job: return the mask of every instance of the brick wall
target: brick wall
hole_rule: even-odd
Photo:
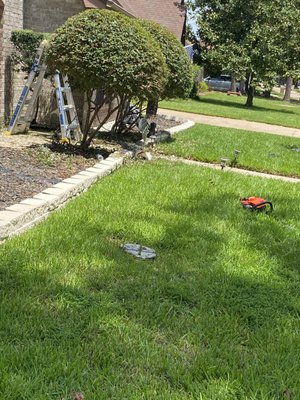
[[[3,19],[4,5],[0,0],[0,119],[4,112],[4,76],[3,53]]]
[[[23,29],[23,0],[6,0],[4,6],[2,1],[0,0],[0,18],[2,15],[0,27],[0,50],[1,52],[0,59],[0,117],[3,121],[4,116],[8,117],[11,108],[14,101],[15,92],[18,91],[18,87],[21,83],[17,80],[15,85],[13,85],[14,78],[14,74],[11,68],[9,56],[12,50],[12,46],[10,41],[11,31],[17,29]],[[16,91],[11,88],[15,87]]]
[[[58,27],[62,25],[69,17],[78,13],[84,10],[83,0],[26,0],[24,4],[24,29],[30,29],[41,32],[53,32]]]
[[[84,10],[84,5],[82,0],[24,0],[6,0],[3,7],[3,0],[0,0],[0,119],[8,121],[17,102],[25,82],[23,75],[14,73],[10,65],[9,56],[12,50],[12,45],[10,41],[11,31],[18,29],[30,29],[40,32],[52,32],[58,27],[62,25],[69,17],[78,13]],[[40,97],[40,107],[37,119],[38,123],[54,126],[58,124],[56,102],[54,96],[54,91],[49,82],[45,82],[44,88]],[[80,118],[82,113],[82,96],[75,96],[75,100]],[[1,18],[2,13],[4,18]]]
[[[0,120],[7,120],[9,119],[16,104],[24,84],[23,76],[15,73],[11,67],[9,55],[11,54],[12,46],[10,41],[11,31],[18,29],[31,29],[35,31],[47,32],[51,32],[64,23],[67,18],[79,12],[84,10],[84,8],[82,0],[26,0],[23,4],[23,0],[0,0]]]

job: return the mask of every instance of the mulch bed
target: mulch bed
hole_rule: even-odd
[[[78,154],[71,154],[60,149],[55,149],[55,146],[44,144],[46,145],[33,145],[32,147],[16,148],[0,147],[0,211],[27,198],[33,197],[35,195],[68,177],[72,176],[78,172],[95,164],[97,161],[94,157],[85,156]]]
[[[63,146],[52,141],[52,137],[44,133],[36,133],[32,135],[14,135],[7,138],[0,134],[0,211],[27,198],[32,197],[49,187],[93,165],[98,162],[98,154],[105,158],[111,153],[124,147],[130,148],[130,145],[140,138],[140,134],[135,132],[123,138],[117,137],[113,137],[108,133],[100,135],[92,148],[88,151],[84,152],[71,146]],[[156,122],[159,130],[166,129],[179,124],[177,122],[160,117],[150,120]]]

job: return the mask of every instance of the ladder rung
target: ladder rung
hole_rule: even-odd
[[[62,87],[61,90],[63,92],[71,92],[71,88],[69,87]]]
[[[64,110],[71,110],[75,108],[74,105],[64,105]]]

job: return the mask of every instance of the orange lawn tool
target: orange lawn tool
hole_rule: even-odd
[[[243,207],[252,211],[264,212],[269,213],[273,211],[273,206],[271,202],[259,197],[251,196],[253,197],[245,198],[240,198],[240,201]]]

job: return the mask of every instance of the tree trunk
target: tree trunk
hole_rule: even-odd
[[[83,133],[86,132],[87,127],[90,113],[90,99],[91,95],[90,94],[88,95],[86,91],[84,94],[83,106],[82,123],[81,129]]]
[[[291,76],[290,75],[287,79],[286,87],[284,96],[283,100],[288,102],[290,101],[291,93],[292,88],[293,80]]]
[[[245,82],[245,93],[248,94],[249,88],[249,78],[247,78]]]
[[[38,95],[36,106],[35,112],[32,122],[31,120],[31,125],[37,125],[37,119],[39,110],[40,102],[40,98]]]
[[[250,84],[248,88],[247,98],[246,105],[248,107],[252,107],[253,105],[254,91],[254,87]]]
[[[243,94],[247,93],[246,92],[245,85],[245,81],[243,78],[240,82],[240,92]]]
[[[158,100],[154,99],[156,100],[149,100],[147,105],[146,116],[148,119],[151,116],[155,116],[157,115],[158,107]]]
[[[233,76],[231,79],[231,83],[230,90],[231,92],[235,92],[237,87],[236,82],[236,80]]]

